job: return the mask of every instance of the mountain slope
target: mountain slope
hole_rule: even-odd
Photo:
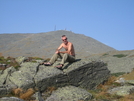
[[[134,71],[134,50],[128,50],[124,51],[112,51],[100,54],[94,54],[86,57],[86,58],[90,58],[89,59],[94,61],[97,60],[101,60],[105,62],[106,64],[107,62],[107,66],[108,68],[111,72],[111,73],[126,72],[124,73],[131,72],[133,69]]]
[[[62,41],[61,42],[61,37],[62,35],[66,35],[68,37],[68,41],[72,42],[73,43],[75,48],[77,58],[78,57],[84,57],[91,54],[102,53],[110,51],[114,51],[115,49],[112,48],[90,37],[88,37],[84,35],[80,34],[76,34],[72,32],[68,31],[61,30],[57,31],[54,31],[45,33],[31,34],[1,34],[0,37],[0,52],[3,53],[4,56],[11,56],[15,57],[22,56],[33,56],[46,58],[50,58],[51,56],[59,46],[60,45]]]

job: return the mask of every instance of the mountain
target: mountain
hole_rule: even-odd
[[[68,37],[68,41],[72,42],[74,44],[76,55],[76,57],[84,57],[88,55],[94,54],[107,52],[110,51],[114,51],[115,49],[104,44],[92,38],[81,34],[77,34],[70,31],[60,30],[56,31],[53,31],[44,33],[30,34],[0,34],[0,53],[1,53],[5,56],[9,56],[16,57],[20,56],[31,57],[35,57],[50,58],[54,53],[57,48],[58,48],[62,41],[61,42],[61,37],[62,35],[66,35]]]

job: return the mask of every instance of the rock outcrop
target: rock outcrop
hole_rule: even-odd
[[[78,87],[86,89],[92,89],[96,88],[96,86],[102,83],[106,80],[107,80],[110,74],[110,72],[107,68],[107,66],[104,62],[100,61],[92,61],[88,59],[84,60],[84,59],[80,60],[75,60],[77,61],[71,64],[67,63],[66,63],[63,68],[63,71],[60,70],[56,68],[53,67],[58,64],[58,60],[53,66],[48,66],[40,65],[40,63],[36,62],[35,63],[31,62],[18,62],[22,64],[20,64],[20,68],[17,70],[12,67],[2,71],[0,75],[0,96],[3,96],[10,93],[13,88],[18,88],[27,89],[29,88],[38,89],[39,92],[43,92],[45,90],[49,87],[54,87],[58,88],[61,87],[65,87],[69,89],[71,89],[72,86]],[[88,99],[89,95],[87,98]]]
[[[84,89],[72,86],[67,86],[65,87],[59,88],[59,89],[53,92],[51,96],[46,99],[46,101],[82,101],[80,100],[84,101],[88,101],[92,99],[92,94],[91,94],[85,90]]]
[[[123,96],[128,95],[134,92],[134,86],[129,86],[131,85],[127,86],[123,86],[114,88],[108,91],[110,94],[115,94],[121,96]]]

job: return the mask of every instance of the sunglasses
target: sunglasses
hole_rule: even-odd
[[[67,39],[62,39],[62,41],[66,41],[68,39],[66,38]]]

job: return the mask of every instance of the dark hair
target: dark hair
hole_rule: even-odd
[[[66,35],[62,35],[62,37],[66,37]]]

